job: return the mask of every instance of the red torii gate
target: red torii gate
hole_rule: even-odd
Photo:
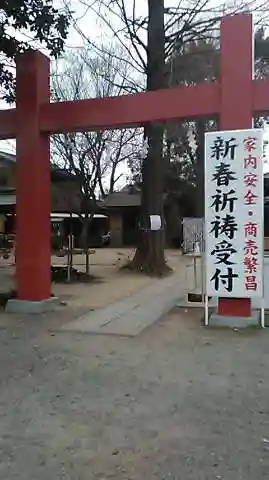
[[[50,134],[66,132],[141,126],[149,122],[219,115],[219,126],[221,130],[251,128],[254,113],[269,112],[269,81],[253,80],[253,42],[252,17],[248,13],[224,17],[221,22],[221,69],[219,81],[192,86],[180,86],[169,89],[110,98],[50,103],[50,70],[49,59],[39,52],[33,50],[17,57],[17,109],[0,110],[0,139],[17,138],[17,183],[16,187],[17,205],[17,255],[16,259],[17,291],[19,299],[37,302],[51,298],[51,241],[50,212],[51,208],[49,138]],[[251,316],[251,302],[247,299],[219,299],[219,314]]]

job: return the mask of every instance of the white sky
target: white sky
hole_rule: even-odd
[[[89,37],[96,42],[112,41],[113,37],[111,32],[108,28],[104,28],[103,22],[90,10],[85,7],[79,0],[70,0],[70,9],[74,12],[79,24],[79,27],[85,35]],[[74,28],[71,28],[67,41],[66,48],[75,49],[81,46],[84,41]],[[139,3],[139,7],[137,10],[138,14],[142,16],[146,15],[147,11],[147,0],[137,0],[137,6]],[[0,150],[14,151],[14,141],[0,141]],[[209,6],[222,8],[223,3],[218,0],[211,0]],[[175,6],[178,4],[178,0],[165,0],[165,6]],[[63,0],[55,0],[55,5],[58,7],[63,5]],[[126,2],[127,8],[132,6],[134,0],[125,0]],[[269,141],[269,125],[265,130],[265,136]],[[91,3],[97,3],[93,0],[82,0],[88,5]],[[188,4],[190,7],[191,0],[183,0],[182,4]],[[0,101],[0,108],[9,108],[4,103]],[[269,172],[269,163],[265,166],[265,170]],[[269,162],[269,152],[268,150],[267,158],[267,162]],[[235,2],[227,2],[232,5]]]

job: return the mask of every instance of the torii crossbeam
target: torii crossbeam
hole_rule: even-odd
[[[180,86],[164,90],[110,98],[50,103],[50,72],[49,59],[39,52],[31,51],[17,57],[17,109],[0,111],[0,139],[17,138],[17,180],[16,189],[17,235],[16,240],[17,246],[16,269],[18,299],[37,302],[49,299],[51,294],[51,277],[50,266],[51,262],[50,213],[50,174],[49,135],[55,133],[133,127],[156,121],[218,116],[220,130],[251,128],[253,116],[257,113],[261,114],[269,111],[269,81],[253,80],[253,42],[252,17],[248,13],[223,17],[221,24],[221,50],[220,77],[218,82],[189,86]],[[251,316],[251,302],[247,299],[219,299],[219,315]]]

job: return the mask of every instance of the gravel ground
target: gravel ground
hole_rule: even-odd
[[[153,479],[208,480],[214,479],[237,480],[252,480],[267,479],[269,475],[269,394],[268,381],[269,349],[269,331],[248,330],[241,332],[205,329],[200,327],[197,309],[191,316],[187,313],[174,312],[136,339],[57,333],[58,320],[57,315],[48,323],[46,318],[22,322],[13,321],[9,326],[0,328],[0,478],[4,480],[54,480],[58,479],[81,480],[149,480]]]

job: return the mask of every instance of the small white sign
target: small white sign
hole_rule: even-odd
[[[155,231],[157,231],[161,229],[161,219],[160,215],[150,215],[150,230]]]
[[[205,228],[206,268],[206,292],[207,296],[248,298],[255,297],[263,297],[263,257],[264,227],[263,222],[264,202],[263,179],[263,131],[259,129],[212,132],[205,134]]]

